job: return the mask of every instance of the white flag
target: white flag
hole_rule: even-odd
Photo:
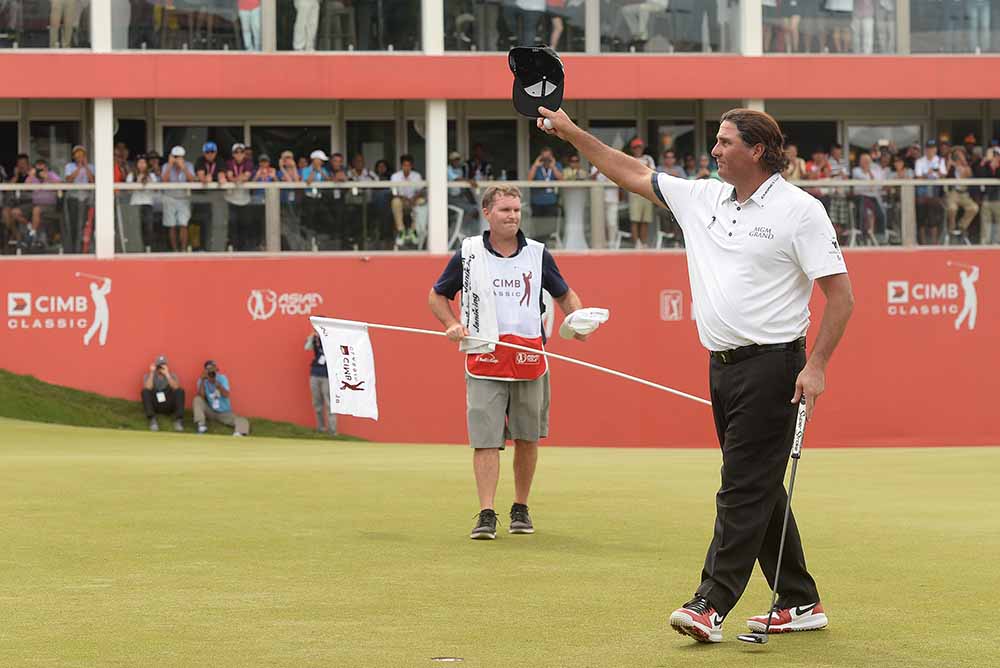
[[[378,419],[374,358],[367,327],[364,323],[317,317],[310,317],[314,328],[321,338],[326,359],[331,393],[331,413]]]

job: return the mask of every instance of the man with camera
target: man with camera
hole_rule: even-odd
[[[191,191],[186,189],[172,189],[165,191],[162,199],[163,207],[163,226],[169,230],[169,236],[172,251],[185,251],[188,244],[188,226],[191,216]],[[161,178],[164,183],[191,182],[197,181],[197,177],[185,160],[186,151],[182,146],[178,145],[172,148],[169,155],[168,163],[163,169]],[[180,238],[178,246],[178,228]]]
[[[227,377],[219,372],[215,361],[209,360],[204,363],[203,372],[197,384],[197,393],[193,402],[193,412],[198,434],[204,434],[208,430],[206,420],[210,418],[223,424],[234,428],[233,436],[245,436],[249,434],[249,423],[246,418],[235,415],[232,411],[230,400],[230,385]]]
[[[155,414],[172,414],[174,418],[174,430],[180,432],[184,431],[183,418],[185,399],[185,392],[180,386],[178,377],[169,369],[167,357],[161,354],[150,367],[148,371],[143,378],[143,388],[141,394],[145,414],[149,421],[149,430],[154,431],[159,431],[159,425]]]

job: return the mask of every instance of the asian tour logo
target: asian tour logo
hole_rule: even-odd
[[[321,295],[317,293],[279,293],[269,289],[252,289],[248,296],[246,304],[248,312],[253,320],[267,320],[278,314],[285,316],[306,315],[311,315],[316,308],[324,302]]]
[[[85,347],[95,342],[102,347],[106,345],[110,321],[108,298],[112,290],[112,278],[77,272],[74,277],[91,280],[88,286],[89,295],[83,294],[42,294],[28,291],[7,293],[7,325],[9,330],[83,330],[82,340]]]
[[[890,280],[887,284],[887,314],[896,317],[939,317],[954,318],[953,325],[955,330],[960,330],[963,326],[970,330],[975,330],[978,308],[978,298],[976,283],[980,277],[980,270],[978,266],[949,261],[945,265],[958,268],[958,281],[932,281]]]

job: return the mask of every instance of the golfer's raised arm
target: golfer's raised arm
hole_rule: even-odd
[[[540,107],[539,112],[542,117],[537,120],[537,127],[548,134],[553,134],[575,146],[587,159],[599,171],[620,187],[644,197],[661,206],[665,205],[655,193],[652,184],[652,170],[634,158],[608,146],[592,135],[575,125],[565,112],[560,109],[556,112]],[[546,128],[543,122],[546,118],[552,122],[552,129]]]

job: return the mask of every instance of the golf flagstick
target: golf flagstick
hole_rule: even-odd
[[[537,349],[499,341],[493,341],[476,337],[468,336],[467,339],[492,344],[542,355],[588,368],[622,378],[685,398],[700,403],[711,406],[711,402],[703,398],[618,371],[573,358]],[[379,329],[447,337],[446,332],[414,328],[323,317],[313,315],[309,320],[314,324],[328,324],[332,326],[339,324],[356,327],[363,326],[372,329]]]
[[[806,399],[803,394],[799,403],[791,452],[792,464],[786,506],[779,545],[778,557],[774,580],[770,607],[768,609],[768,619],[764,633],[751,633],[738,635],[738,639],[744,642],[760,644],[766,644],[772,620],[778,591],[780,573],[786,534],[797,466],[801,453],[806,422]]]

